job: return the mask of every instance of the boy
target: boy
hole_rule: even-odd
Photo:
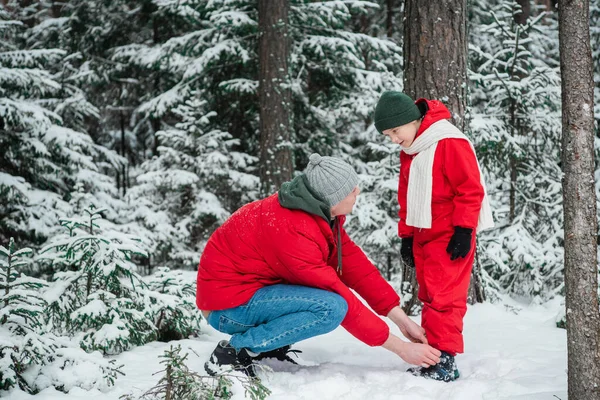
[[[475,254],[475,232],[492,227],[493,220],[479,166],[472,144],[464,134],[448,121],[451,117],[449,110],[439,101],[419,99],[416,103],[404,93],[393,91],[383,93],[376,107],[374,118],[376,129],[402,147],[398,197],[400,208],[398,234],[402,238],[401,255],[405,265],[415,267],[419,287],[418,298],[423,303],[422,324],[430,345],[441,351],[441,362],[433,366],[410,370],[415,374],[447,382],[459,378],[454,356],[464,350],[462,331],[472,266]]]

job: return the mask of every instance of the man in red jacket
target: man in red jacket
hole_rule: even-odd
[[[444,381],[452,381],[460,376],[453,357],[464,350],[462,331],[463,320],[467,307],[467,295],[475,252],[475,232],[494,226],[479,166],[472,144],[464,134],[448,121],[451,117],[449,110],[439,101],[420,99],[415,102],[404,93],[393,91],[383,92],[376,108],[374,117],[376,129],[401,146],[398,197],[400,207],[398,232],[402,240],[401,253],[405,266],[416,267],[416,275],[419,286],[418,298],[423,303],[422,322],[430,345],[442,351],[441,363],[431,367],[411,370],[417,375]]]
[[[312,154],[305,172],[283,185],[278,193],[240,208],[211,236],[201,257],[197,280],[197,305],[212,327],[231,336],[231,340],[219,343],[204,368],[212,376],[224,368],[239,370],[255,377],[254,362],[267,357],[291,360],[286,354],[293,343],[332,331],[340,324],[355,337],[371,346],[381,346],[397,354],[408,363],[423,366],[431,366],[439,362],[440,352],[429,346],[423,329],[407,317],[399,306],[399,297],[361,250],[349,237],[343,227],[345,215],[351,212],[359,192],[357,175],[350,165],[339,159]],[[388,326],[358,299],[351,289],[363,297],[374,311],[391,319],[412,343],[405,342],[390,332]]]

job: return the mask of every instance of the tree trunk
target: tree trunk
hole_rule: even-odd
[[[518,173],[517,168],[517,163],[518,161],[514,153],[511,153],[509,157],[510,181],[509,204],[509,220],[512,225],[516,214],[516,193]],[[510,127],[511,137],[515,138],[518,134],[517,107],[516,100],[509,93],[509,100],[510,104],[509,109]]]
[[[594,184],[594,152],[593,79],[589,24],[589,0],[560,0],[559,5],[559,26],[560,60],[562,79],[562,140],[563,190],[566,308],[568,351],[568,399],[600,400],[600,315],[598,298],[597,229],[596,199]]]
[[[558,0],[535,0],[535,3],[539,5],[543,5],[545,6],[547,11],[550,12],[556,11],[556,10],[558,6]]]
[[[531,14],[531,7],[530,0],[517,0],[516,2],[520,7],[520,12],[514,12],[513,19],[516,24],[521,26],[518,31],[518,36],[516,40],[514,54],[516,54],[520,51],[519,48],[527,37],[527,34],[522,33],[525,25]],[[519,161],[515,155],[511,154],[509,160],[510,174],[511,184],[510,188],[509,219],[512,224],[516,215],[516,195]],[[524,136],[527,128],[518,117],[519,109],[517,99],[509,93],[510,109],[510,117],[511,137]],[[521,73],[514,65],[509,71],[511,80],[520,81],[525,78],[525,74]],[[515,63],[519,61],[515,60]]]
[[[121,144],[120,148],[121,156],[125,158],[126,143],[125,138],[126,140],[125,129],[125,118],[121,109],[119,112],[120,121],[121,135]],[[125,168],[126,168],[124,163],[121,168],[122,168],[121,175],[122,173],[122,186],[123,191],[122,193],[124,197],[126,193],[128,181],[127,183],[127,177]]]
[[[471,281],[468,294],[468,303],[470,304],[481,303],[485,301],[485,292],[484,287],[482,281],[482,269],[479,257],[479,253],[476,249],[475,261],[473,266],[473,270],[472,277],[475,277]]]
[[[394,0],[386,0],[386,25],[387,37],[391,39],[394,32],[394,11],[395,13],[394,6]]]
[[[452,114],[454,124],[462,131],[466,129],[465,113],[466,109],[467,43],[467,35],[466,0],[443,0],[436,2],[413,0],[406,0],[404,7],[404,91],[413,98],[423,97],[442,100],[448,107]],[[468,297],[473,301],[483,301],[482,278],[477,268],[473,268],[469,292],[478,294]],[[414,271],[406,271],[405,278],[409,279],[413,297],[410,302],[415,302],[418,288]],[[409,311],[413,304],[405,305],[405,311]]]
[[[161,124],[160,119],[154,117],[150,117],[150,120],[153,131],[153,139],[152,156],[154,156],[158,155],[158,148],[160,144],[159,140],[156,134],[161,128]]]
[[[261,189],[262,195],[268,195],[277,190],[283,182],[291,179],[293,170],[290,143],[291,133],[290,113],[291,99],[288,78],[289,38],[288,33],[288,12],[289,2],[285,0],[258,0],[259,20],[259,61],[260,65],[259,74],[260,142],[260,169]]]
[[[60,18],[61,16],[62,4],[64,3],[52,0],[51,2],[50,13],[51,17],[54,18]]]
[[[402,274],[401,297],[404,301],[402,308],[404,312],[408,315],[414,315],[416,310],[415,306],[419,304],[418,295],[418,284],[416,280],[416,272],[414,266],[409,266],[403,263],[402,270]]]
[[[513,17],[516,23],[521,25],[525,25],[531,13],[531,7],[530,0],[516,0],[516,2],[520,5],[521,9],[521,13],[516,13]]]
[[[441,100],[447,105],[453,116],[453,123],[463,132],[465,128],[467,57],[467,49],[466,30],[467,26],[466,13],[466,0],[449,0],[431,1],[405,0],[404,38],[404,90],[407,94],[415,99],[421,97]]]

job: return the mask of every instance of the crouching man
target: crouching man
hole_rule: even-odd
[[[408,363],[425,367],[439,363],[440,351],[428,345],[423,329],[406,315],[399,306],[399,297],[359,247],[352,241],[343,228],[346,214],[351,213],[359,192],[357,175],[351,166],[340,159],[312,154],[306,170],[291,181],[283,184],[280,191],[264,199],[245,205],[236,212],[211,236],[201,257],[197,278],[197,305],[212,327],[231,336],[230,340],[220,342],[205,365],[206,372],[213,375],[225,368],[242,371],[251,377],[255,376],[254,362],[269,357],[294,362],[288,355],[290,345],[305,339],[328,333],[340,325],[359,340],[370,346],[382,346],[396,354]],[[391,319],[411,342],[405,342],[390,332],[386,323],[366,307],[350,289],[362,296],[374,311]]]

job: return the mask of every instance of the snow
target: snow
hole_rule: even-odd
[[[225,11],[210,16],[210,21],[218,26],[225,26],[229,27],[231,26],[235,27],[254,26],[258,25],[256,21],[249,17],[247,13],[236,11]]]
[[[13,189],[22,193],[28,193],[30,185],[26,182],[24,178],[18,176],[14,176],[0,171],[0,186],[4,186],[9,187]]]
[[[73,312],[71,315],[71,319],[73,320],[81,316],[98,317],[102,316],[107,313],[107,308],[103,300],[96,299],[89,302],[89,303]]]
[[[567,396],[566,355],[566,331],[555,327],[555,318],[560,305],[560,299],[544,305],[521,306],[510,300],[504,300],[511,306],[498,304],[481,304],[470,306],[465,319],[465,333],[466,353],[457,357],[457,362],[462,375],[458,381],[447,384],[415,377],[405,372],[408,365],[395,355],[381,348],[371,348],[361,343],[340,328],[331,333],[298,343],[295,347],[303,352],[301,356],[309,366],[295,366],[274,361],[268,363],[274,372],[260,371],[263,382],[272,392],[271,400],[354,399],[386,400],[401,399],[455,399],[459,400],[480,399],[490,400],[517,399],[530,400],[559,398],[565,400]],[[122,371],[126,374],[116,379],[116,386],[104,393],[96,390],[87,391],[74,387],[68,395],[49,388],[36,395],[36,400],[72,400],[93,398],[115,400],[125,393],[141,393],[156,383],[159,377],[151,375],[161,369],[158,356],[173,343],[181,344],[184,350],[193,349],[199,357],[190,352],[188,366],[193,370],[203,372],[203,364],[219,340],[228,337],[203,324],[203,334],[199,338],[168,343],[154,342],[113,357],[117,364],[124,364]],[[30,399],[30,395],[14,391],[6,398],[12,400]],[[244,393],[237,389],[233,399],[244,399]],[[398,329],[392,325],[392,330],[398,334]]]
[[[108,390],[106,383],[102,380],[98,380],[98,376],[102,376],[104,371],[110,367],[110,360],[104,359],[98,351],[87,353],[77,347],[63,347],[56,350],[57,361],[50,365],[43,367],[40,372],[42,376],[37,383],[42,386],[51,387],[41,391],[42,393],[55,392],[57,391],[49,385],[64,385],[65,389],[69,391],[69,395],[61,394],[66,398],[70,399],[72,395],[79,392],[84,393],[92,393],[96,392],[101,393],[97,390]]]
[[[79,278],[78,274],[64,281],[56,281],[49,285],[47,289],[43,292],[43,299],[49,304],[59,301],[60,298],[68,287],[75,280]]]

